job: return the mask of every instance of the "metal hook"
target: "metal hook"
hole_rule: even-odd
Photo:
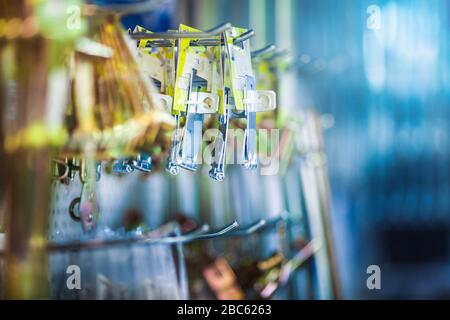
[[[286,212],[283,212],[282,214],[276,217],[268,219],[262,219],[250,225],[249,227],[237,230],[231,233],[227,234],[228,237],[238,237],[247,236],[262,230],[270,228],[277,225],[280,221],[285,221],[287,217],[286,216]]]
[[[233,44],[237,45],[253,37],[255,34],[253,29],[251,29],[246,32],[242,34],[238,37],[234,39]]]
[[[83,184],[87,183],[88,177],[88,171],[90,168],[86,166],[86,161],[84,160],[82,160],[80,165],[79,168],[79,178],[81,183]],[[101,176],[101,172],[102,166],[101,162],[97,162],[93,165],[95,165],[95,180],[98,181],[100,180]]]
[[[239,223],[237,221],[233,221],[232,223],[215,232],[210,233],[208,234],[200,235],[192,239],[193,240],[206,239],[210,239],[220,237],[224,235],[225,235],[233,230],[237,229],[239,227]]]
[[[255,51],[251,52],[251,56],[252,58],[256,58],[261,56],[266,55],[270,53],[274,53],[276,49],[276,46],[273,44],[271,44],[267,46]]]
[[[274,60],[273,59],[289,55],[291,53],[287,50],[286,49],[282,50],[279,50],[275,52],[270,56],[270,60]]]
[[[151,240],[147,241],[153,242],[164,243],[168,244],[175,243],[182,243],[189,242],[197,240],[206,239],[210,239],[220,237],[225,235],[231,231],[239,227],[238,221],[234,221],[230,224],[217,231],[210,233],[204,234],[196,234],[190,233],[190,234],[177,237],[168,237],[159,239]]]
[[[188,242],[192,239],[204,234],[210,230],[210,226],[206,224],[205,224],[190,233],[174,236],[169,236],[161,238],[151,239],[147,239],[143,240],[143,242],[148,243],[165,243],[169,244],[174,243],[180,243]]]
[[[282,214],[278,216],[273,218],[267,219],[266,218],[266,223],[265,228],[271,228],[277,226],[279,222],[283,221],[286,222],[288,217],[283,214]]]
[[[125,245],[133,243],[148,244],[181,244],[197,240],[216,238],[222,236],[239,227],[239,225],[235,220],[234,222],[215,232],[204,234],[209,231],[209,225],[204,225],[191,233],[179,236],[171,237],[169,236],[161,238],[150,238],[146,237],[118,239],[98,240],[92,240],[84,242],[79,241],[60,244],[49,243],[47,246],[47,250],[52,251],[67,251],[85,249],[99,249],[110,246],[117,245]],[[0,250],[0,256],[2,253]]]
[[[262,219],[246,228],[240,229],[226,235],[229,237],[237,237],[250,235],[258,231],[264,227],[267,223],[267,221],[263,219]]]

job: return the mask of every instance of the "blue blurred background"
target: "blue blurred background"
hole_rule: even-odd
[[[126,26],[133,28],[137,23],[155,31],[176,28],[180,22],[199,28],[208,29],[227,21],[236,25],[255,29],[256,35],[252,42],[254,50],[273,42],[280,49],[287,49],[295,56],[295,63],[289,71],[280,75],[279,106],[283,108],[294,110],[313,108],[320,114],[323,124],[331,186],[334,241],[345,298],[450,298],[450,192],[449,177],[450,67],[449,33],[450,27],[450,2],[445,0],[422,1],[378,0],[213,0],[172,0],[153,13],[127,17],[123,21]],[[382,290],[368,290],[366,286],[366,267],[372,264],[380,265],[382,272]]]

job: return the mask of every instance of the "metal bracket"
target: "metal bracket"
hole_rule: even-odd
[[[228,107],[230,104],[234,104],[234,101],[229,101],[233,99],[230,95],[230,89],[225,87],[225,94],[224,94],[226,109],[225,107],[224,115],[219,116],[219,129],[221,137],[220,139],[215,141],[216,145],[215,152],[219,152],[214,154],[214,160],[211,168],[209,172],[209,176],[213,179],[217,181],[223,181],[225,177],[225,168],[226,152],[228,132],[229,127],[230,113],[231,113]]]
[[[187,107],[185,116],[186,120],[181,136],[178,131],[176,132],[173,140],[171,153],[168,164],[167,169],[171,174],[178,174],[178,166],[191,171],[195,171],[199,165],[197,159],[201,149],[204,114],[216,113],[218,109],[219,99],[218,95],[213,93],[201,92],[200,89],[206,86],[206,81],[198,76],[196,69],[192,69],[189,81],[188,94],[186,103]],[[177,129],[179,129],[179,117],[177,123]],[[197,87],[198,91],[193,91],[194,87]]]

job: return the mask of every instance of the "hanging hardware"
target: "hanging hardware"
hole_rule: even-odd
[[[230,23],[226,23],[204,32],[178,32],[174,31],[149,33],[145,32],[136,32],[130,33],[130,37],[134,40],[139,40],[158,39],[151,41],[147,41],[147,47],[171,47],[175,45],[169,39],[177,40],[189,38],[190,40],[189,46],[193,47],[198,46],[204,47],[215,46],[221,46],[225,45],[224,39],[206,39],[208,38],[215,37],[228,30],[233,27]],[[233,40],[233,44],[238,45],[254,36],[254,30],[249,30]]]
[[[206,80],[198,76],[197,75],[197,69],[192,69],[192,73],[190,76],[190,81],[187,98],[186,121],[182,135],[181,154],[181,158],[179,164],[182,168],[192,171],[197,170],[197,158],[201,149],[202,137],[202,130],[204,114],[208,114],[215,113],[218,108],[219,99],[218,95],[213,93],[201,92],[202,89],[206,89],[207,85]]]
[[[152,239],[146,240],[146,242],[169,243],[181,243],[190,242],[198,240],[202,240],[218,238],[226,235],[233,230],[239,227],[238,221],[233,221],[232,223],[224,227],[217,231],[210,233],[197,233],[176,237],[169,237],[158,239]]]
[[[97,161],[82,159],[79,169],[79,178],[82,185],[80,196],[72,200],[69,206],[69,214],[72,219],[77,222],[81,222],[84,232],[94,230],[99,211],[95,195],[95,183],[101,179],[101,162],[95,162]]]
[[[267,219],[263,219],[259,220],[256,222],[245,228],[239,229],[227,234],[227,237],[243,237],[251,235],[261,231],[270,229],[278,225],[279,222],[286,221],[287,217],[284,212],[282,214],[276,217]]]
[[[231,118],[246,118],[246,127],[244,135],[243,154],[243,166],[248,169],[256,169],[258,166],[257,147],[256,116],[256,112],[273,111],[276,107],[276,97],[275,92],[267,90],[256,90],[256,81],[252,69],[250,48],[248,40],[252,33],[243,29],[233,28],[225,33],[227,61],[229,66],[230,80],[230,91],[233,99],[227,98],[228,102],[233,101],[235,105],[227,105],[231,110]],[[235,45],[235,41],[231,40],[239,38],[239,45]]]
[[[270,45],[251,53],[248,41],[254,34],[254,30],[248,30],[233,28],[229,22],[204,32],[183,26],[178,31],[158,32],[142,32],[143,29],[137,29],[129,36],[135,40],[145,40],[145,47],[173,47],[178,49],[178,59],[191,47],[225,46],[220,58],[223,81],[225,81],[226,63],[230,64],[231,84],[223,88],[223,97],[225,108],[219,106],[219,123],[220,139],[217,139],[213,163],[208,175],[215,180],[222,181],[225,175],[225,155],[230,118],[247,118],[243,147],[243,166],[248,169],[254,169],[258,168],[256,121],[256,112],[270,111],[276,108],[275,95],[273,91],[256,90],[255,78],[251,69],[251,58],[269,54],[275,50],[275,46]],[[201,149],[201,135],[204,113],[215,113],[215,107],[211,109],[211,101],[214,106],[219,103],[217,96],[206,96],[202,87],[195,85],[202,83],[197,70],[193,67],[191,72],[184,71],[183,75],[187,84],[187,97],[185,106],[181,109],[176,107],[180,95],[173,100],[175,112],[173,112],[176,126],[168,159],[166,170],[172,174],[178,174],[180,167],[192,171],[197,169],[197,157]],[[198,107],[210,100],[208,111]],[[180,71],[177,71],[176,82],[180,85]],[[125,171],[130,168],[123,164]],[[183,119],[185,120],[182,128]]]
[[[172,145],[166,169],[173,174],[179,173],[179,167],[192,171],[196,171],[198,164],[198,157],[201,150],[204,115],[216,113],[219,106],[219,96],[217,92],[218,86],[216,82],[221,81],[221,76],[214,60],[216,53],[220,48],[199,50],[192,48],[189,40],[201,32],[195,32],[195,29],[182,25],[180,26],[181,34],[190,34],[190,38],[184,38],[179,41],[178,46],[177,68],[174,97],[174,101],[172,112],[175,117],[176,123],[176,129],[172,141]],[[230,26],[226,25],[223,27],[216,28],[213,32],[221,32]],[[181,123],[183,117],[185,121],[183,128],[181,130]]]
[[[318,239],[312,239],[309,243],[304,246],[293,258],[286,262],[282,265],[281,269],[277,270],[274,280],[269,281],[260,292],[261,296],[266,299],[271,297],[278,289],[286,285],[289,279],[295,271],[320,250],[322,246],[322,242]]]

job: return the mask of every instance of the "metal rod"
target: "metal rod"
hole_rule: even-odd
[[[227,234],[231,231],[239,227],[239,225],[237,221],[233,221],[230,225],[226,226],[218,231],[206,234],[202,234],[194,236],[188,235],[175,238],[175,237],[171,238],[169,237],[160,239],[158,242],[163,243],[168,243],[191,242],[191,241],[217,238],[223,236]]]
[[[230,23],[225,24],[205,32],[178,32],[174,31],[149,33],[143,32],[130,33],[130,37],[135,40],[158,39],[154,41],[148,41],[147,47],[169,47],[174,46],[177,44],[172,42],[168,39],[174,39],[174,40],[190,38],[195,39],[190,41],[190,46],[217,46],[224,45],[223,39],[210,38],[216,36],[232,27]],[[255,34],[253,30],[249,30],[233,40],[233,44],[237,45],[251,38]]]
[[[154,235],[146,235],[141,237],[137,237],[117,239],[97,239],[85,241],[75,241],[67,243],[58,244],[54,243],[49,243],[45,248],[47,252],[62,252],[67,251],[90,250],[100,249],[112,246],[118,245],[141,244],[145,245],[162,244],[180,244],[193,241],[211,239],[220,237],[239,227],[237,221],[234,222],[217,231],[205,234],[211,229],[208,225],[204,225],[191,233],[179,236],[169,236],[158,238],[152,238]],[[0,257],[4,255],[3,249],[0,253]]]
[[[233,43],[236,45],[241,43],[253,37],[255,33],[254,34],[254,30],[251,29],[246,32],[242,34],[237,38],[234,39]]]
[[[276,46],[272,44],[271,44],[267,46],[258,50],[251,52],[251,57],[254,58],[274,52],[276,50]]]
[[[214,37],[231,28],[231,23],[226,23],[207,31],[203,32],[179,32],[175,31],[161,32],[155,32],[151,33],[141,32],[131,33],[130,36],[131,38],[136,40],[153,39],[201,39]]]
[[[281,221],[287,221],[288,217],[288,213],[284,210],[281,214],[273,218],[267,219],[262,219],[252,224],[248,227],[247,228],[239,229],[226,235],[228,237],[241,237],[246,236],[262,231],[267,230],[275,226]]]
[[[240,229],[228,234],[227,236],[230,237],[237,237],[250,235],[256,232],[264,227],[267,223],[267,221],[263,219],[262,219],[244,229]]]

